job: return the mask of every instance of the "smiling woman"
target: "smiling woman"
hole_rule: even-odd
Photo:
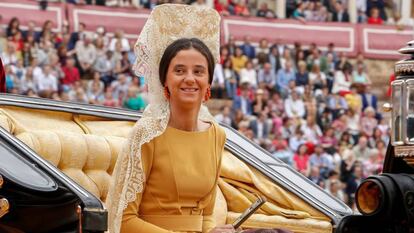
[[[167,4],[155,8],[144,27],[136,46],[137,57],[136,72],[145,77],[148,84],[151,101],[133,130],[123,152],[119,154],[114,173],[114,183],[107,198],[109,213],[110,233],[122,232],[149,233],[182,232],[227,233],[236,232],[232,226],[216,224],[213,215],[222,155],[226,137],[224,132],[202,104],[210,98],[210,87],[213,77],[215,63],[218,59],[220,16],[213,9],[202,9],[189,6]],[[209,25],[200,25],[196,20],[201,15],[207,20]],[[168,22],[174,22],[174,26],[170,27]]]

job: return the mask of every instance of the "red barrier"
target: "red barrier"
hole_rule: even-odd
[[[364,24],[336,23],[322,23],[310,22],[302,23],[296,20],[267,19],[252,17],[242,17],[231,16],[222,18],[222,42],[226,41],[231,34],[240,43],[245,35],[249,35],[254,43],[258,43],[260,39],[265,38],[271,43],[293,45],[296,41],[305,46],[315,42],[321,49],[325,49],[330,42],[334,43],[337,51],[344,52],[350,56],[354,56],[361,51],[366,57],[374,59],[400,59],[403,57],[396,52],[413,38],[413,28],[406,28],[400,31],[391,26],[376,26]],[[34,20],[40,26],[47,18],[54,22],[56,30],[60,30],[62,21],[67,18],[72,30],[77,30],[80,22],[85,22],[87,31],[95,31],[98,26],[104,25],[110,36],[118,29],[122,29],[129,40],[136,40],[150,12],[150,10],[126,8],[115,8],[83,5],[49,4],[48,11],[38,11],[37,2],[25,0],[0,0],[0,13],[3,17],[3,24],[7,23],[12,17],[18,16],[23,26],[30,20]],[[66,9],[67,16],[64,14]]]
[[[63,22],[66,18],[65,9],[65,4],[51,3],[48,4],[48,7],[46,11],[41,10],[37,2],[36,1],[20,0],[0,0],[0,14],[2,17],[2,24],[7,25],[10,20],[14,17],[18,17],[22,29],[26,29],[29,21],[35,21],[37,30],[41,30],[43,23],[47,20],[51,20],[53,24],[54,31],[61,31]]]

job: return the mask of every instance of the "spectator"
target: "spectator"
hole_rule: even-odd
[[[232,61],[229,59],[228,59],[224,61],[224,70],[223,70],[225,82],[227,99],[228,98],[231,99],[233,99],[236,93],[237,85],[237,79],[236,74],[233,69]]]
[[[304,87],[308,85],[309,83],[309,76],[306,68],[306,64],[304,61],[300,61],[298,64],[298,71],[296,74],[296,87],[297,85],[301,93],[304,93]]]
[[[293,157],[294,156],[292,152],[288,149],[286,141],[279,135],[276,140],[273,141],[274,147],[275,147],[275,151],[273,152],[273,156],[281,160],[287,164],[292,166],[294,162]]]
[[[361,119],[361,133],[369,138],[373,136],[374,130],[377,127],[378,123],[376,118],[375,117],[375,110],[371,107],[367,107],[364,111],[364,115]]]
[[[325,189],[328,193],[342,201],[345,201],[345,195],[341,189],[342,188],[340,183],[339,180],[334,180],[330,182],[328,186],[328,184],[326,184],[326,189]]]
[[[253,111],[252,107],[252,103],[249,97],[249,90],[247,86],[245,85],[244,84],[241,88],[241,95],[239,96],[235,96],[234,100],[233,101],[233,110],[235,111],[238,109],[240,109],[242,114],[245,115],[251,115]]]
[[[62,80],[61,79],[61,83],[63,86],[64,91],[65,89],[68,90],[72,84],[73,85],[76,81],[80,80],[80,76],[79,71],[75,65],[75,59],[73,58],[69,58],[66,63],[66,64],[62,69],[64,76]]]
[[[367,23],[369,24],[378,25],[382,25],[383,23],[383,19],[380,17],[380,13],[378,8],[372,8],[371,11],[370,17],[368,18]]]
[[[138,91],[138,89],[134,87],[129,87],[127,91],[127,96],[124,103],[124,106],[129,109],[136,110],[142,110],[144,109],[146,105],[142,97]]]
[[[320,177],[324,178],[324,179],[328,177],[328,173],[332,170],[333,170],[333,166],[332,157],[324,152],[322,145],[318,144],[317,143],[315,147],[315,151],[309,158],[309,163],[311,167],[317,167],[320,172]]]
[[[31,90],[35,93],[38,93],[36,84],[34,80],[33,72],[33,68],[32,67],[28,67],[23,77],[22,78],[19,93],[23,94],[27,94],[29,90]]]
[[[272,70],[272,65],[269,63],[265,63],[262,69],[259,69],[258,74],[258,78],[259,86],[262,88],[267,88],[271,89],[275,86],[276,80],[276,75],[273,69]]]
[[[348,200],[348,204],[352,209],[356,209],[355,204],[355,193],[357,189],[363,178],[363,174],[361,165],[357,165],[359,166],[355,166],[354,170],[349,178],[346,182],[346,187],[345,192],[347,196]]]
[[[217,98],[222,99],[224,95],[225,85],[224,75],[224,71],[222,65],[218,63],[215,66],[213,78],[213,81],[211,85],[211,94],[213,98]]]
[[[356,0],[357,18],[357,22],[360,23],[365,23],[367,19],[366,10],[367,12],[367,0]]]
[[[349,15],[347,11],[345,9],[342,2],[341,1],[337,1],[335,5],[335,12],[333,13],[332,20],[334,22],[349,22]]]
[[[230,126],[232,121],[230,114],[231,112],[231,108],[228,106],[222,106],[220,109],[220,113],[214,116],[217,122],[220,123],[226,124]]]
[[[303,131],[304,135],[304,139],[308,142],[310,142],[314,144],[315,145],[319,144],[320,137],[322,136],[322,132],[318,125],[316,124],[314,116],[310,115],[308,115],[306,119],[306,123],[301,126],[301,130]]]
[[[280,56],[279,52],[278,47],[277,45],[273,45],[270,49],[269,55],[269,59],[268,59],[271,65],[273,72],[277,73],[278,71],[281,67],[281,63]]]
[[[310,169],[309,160],[309,155],[307,152],[308,149],[306,145],[305,144],[301,144],[298,148],[297,152],[295,153],[293,158],[294,162],[294,168],[302,174],[306,176],[309,174],[309,167]]]
[[[111,41],[109,45],[109,50],[114,52],[117,43],[120,43],[121,51],[124,52],[128,52],[130,49],[129,43],[127,39],[124,36],[124,34],[122,30],[117,30],[114,35],[114,37]]]
[[[307,4],[307,2],[300,2],[296,4],[298,5],[297,6],[293,13],[293,18],[297,19],[302,22],[304,22],[306,21],[305,16],[305,11]]]
[[[20,28],[20,22],[18,18],[17,17],[13,17],[9,22],[9,23],[6,30],[6,34],[7,38],[9,38],[13,37],[16,33],[21,31]]]
[[[387,16],[385,10],[385,0],[367,0],[367,13],[368,17],[372,17],[373,13],[375,12],[371,11],[375,8],[378,10],[378,14],[382,21],[387,21]]]
[[[371,83],[371,81],[368,75],[364,72],[364,68],[363,64],[358,64],[357,66],[357,70],[353,72],[353,76],[352,74],[353,80],[353,84],[359,85],[364,87],[364,86],[372,84]]]
[[[79,63],[80,67],[80,72],[81,78],[88,79],[89,79],[90,72],[92,71],[92,66],[94,63],[96,59],[97,53],[96,54],[96,49],[93,43],[91,43],[92,38],[90,34],[85,34],[82,40],[79,40],[76,44],[76,49],[75,47],[77,59]]]
[[[243,69],[244,68],[246,63],[248,60],[247,56],[243,55],[243,51],[241,48],[237,47],[235,50],[235,52],[234,56],[231,57],[232,64],[233,66],[233,70],[238,74],[240,74],[241,69]]]
[[[257,75],[256,71],[253,66],[253,63],[249,60],[248,60],[245,65],[245,68],[242,68],[240,71],[240,83],[243,84],[248,84],[249,88],[257,89],[258,85],[257,80]]]
[[[250,14],[249,10],[246,5],[246,0],[238,0],[235,5],[234,7],[234,11],[235,15],[246,16],[250,16]]]
[[[369,158],[370,150],[370,149],[368,146],[368,141],[367,137],[363,135],[359,138],[358,143],[357,145],[353,147],[353,152],[355,156],[356,159],[360,161],[364,161]]]
[[[267,117],[265,113],[261,112],[258,117],[250,122],[249,128],[253,131],[255,140],[259,143],[257,144],[259,144],[269,137],[270,130],[267,121]]]
[[[111,85],[113,92],[114,98],[121,100],[128,91],[130,81],[128,79],[124,74],[119,74],[116,81],[112,82]],[[121,107],[122,105],[122,100],[121,102]],[[131,92],[132,94],[132,91]]]
[[[296,77],[294,70],[292,69],[292,65],[290,61],[287,61],[284,69],[279,70],[277,74],[276,88],[282,95],[283,96],[287,96],[288,92],[288,85],[291,80],[295,80],[295,75]]]
[[[291,94],[290,92],[290,96],[285,102],[285,110],[287,117],[292,118],[303,118],[305,115],[305,107],[303,102],[301,98],[300,100],[299,94],[296,92],[292,92]]]
[[[52,75],[50,65],[44,65],[42,74],[36,79],[34,80],[37,86],[39,94],[39,96],[46,98],[49,98],[54,91],[55,93],[58,89],[57,84],[57,79],[56,77]]]
[[[303,136],[303,133],[300,127],[296,127],[294,135],[289,139],[289,146],[292,151],[298,151],[300,145],[307,143],[306,142]]]
[[[85,34],[86,24],[82,22],[80,22],[78,26],[78,30],[77,32],[73,32],[71,33],[69,42],[67,46],[68,50],[70,51],[74,49],[75,49],[76,43],[83,38],[84,38]]]
[[[266,2],[262,2],[260,5],[260,7],[258,11],[257,12],[256,16],[259,17],[271,18],[275,18],[275,15],[273,11],[269,9],[268,10],[268,6]]]
[[[242,50],[244,55],[248,57],[250,59],[254,59],[256,56],[255,49],[253,45],[251,44],[251,40],[250,36],[245,36],[244,39],[244,44],[240,46],[241,50]]]

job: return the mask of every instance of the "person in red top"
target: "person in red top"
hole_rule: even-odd
[[[379,9],[377,8],[373,8],[371,11],[371,15],[368,19],[367,22],[368,24],[381,25],[383,24],[383,21],[379,14]]]
[[[68,59],[65,66],[62,69],[62,70],[64,74],[64,78],[63,78],[61,83],[64,85],[70,86],[77,81],[80,80],[80,76],[79,71],[75,66],[75,62],[74,58],[68,58]]]
[[[297,151],[298,152],[293,155],[294,165],[293,163],[294,168],[302,174],[306,176],[309,174],[309,156],[307,146],[306,144],[301,144],[303,145],[300,145]]]
[[[5,75],[5,72],[3,64],[1,57],[0,58],[0,92],[4,93],[5,91],[6,93]]]

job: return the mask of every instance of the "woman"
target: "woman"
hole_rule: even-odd
[[[309,155],[307,151],[308,150],[306,144],[303,144],[299,146],[298,149],[293,158],[294,162],[294,168],[299,172],[305,176],[307,176],[309,173],[309,167],[310,169],[309,162]]]
[[[231,225],[215,227],[212,215],[222,152],[224,147],[225,137],[224,131],[217,125],[202,103],[209,99],[214,69],[214,63],[218,61],[219,39],[219,14],[213,10],[182,5],[171,5],[165,4],[155,8],[143,29],[136,45],[137,59],[135,70],[140,76],[144,76],[149,87],[150,103],[132,131],[123,152],[119,154],[113,176],[114,183],[109,192],[107,203],[109,210],[110,233],[127,232],[134,232],[156,233],[176,231],[189,232],[235,232]],[[169,22],[180,17],[172,27]],[[204,17],[194,20],[200,13]],[[200,37],[202,41],[193,37]]]

